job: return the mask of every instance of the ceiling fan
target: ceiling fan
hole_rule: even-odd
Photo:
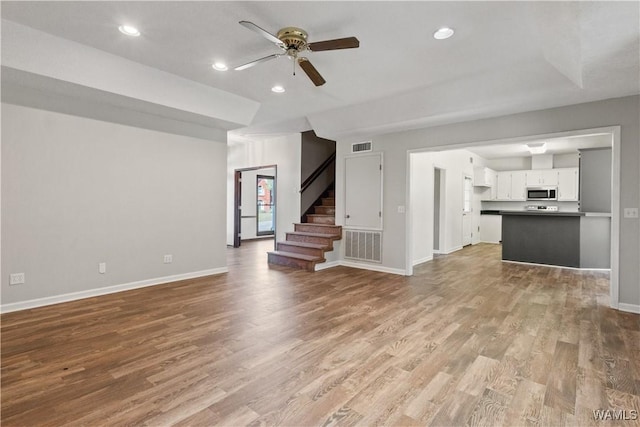
[[[235,70],[243,70],[254,66],[260,63],[284,56],[292,59],[294,67],[294,76],[296,62],[315,85],[320,86],[327,82],[306,57],[298,56],[305,51],[323,51],[355,48],[359,48],[359,40],[355,37],[350,37],[323,41],[311,43],[307,42],[308,34],[305,30],[295,27],[286,27],[279,30],[275,36],[253,23],[248,21],[240,21],[239,23],[245,27],[259,34],[268,40],[276,44],[284,53],[273,54],[236,67]]]

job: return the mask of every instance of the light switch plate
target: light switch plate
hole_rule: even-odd
[[[403,205],[399,205],[397,208],[397,212],[401,214],[404,214],[405,212],[405,206]]]
[[[638,208],[624,208],[624,218],[638,218],[639,216],[639,212]]]

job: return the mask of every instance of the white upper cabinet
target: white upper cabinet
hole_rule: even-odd
[[[558,201],[575,201],[579,200],[579,168],[563,168],[561,169],[557,169],[558,173]]]
[[[526,171],[511,171],[511,200],[518,200],[522,201],[526,200]]]
[[[538,170],[530,170],[526,171],[526,186],[530,187],[541,186],[554,186],[558,185],[558,169],[540,169]]]
[[[481,167],[474,167],[474,174],[473,185],[479,187],[492,187],[495,185],[494,181],[495,175],[495,171],[489,168],[480,166]]]
[[[527,187],[551,186],[558,187],[558,201],[575,201],[579,200],[579,168],[557,168],[559,169],[539,170],[525,170],[503,171],[494,172],[494,184],[490,192],[488,189],[484,194],[483,200],[514,201],[523,201],[527,200]]]
[[[511,200],[511,174],[510,170],[505,172],[497,172],[496,199],[499,200]]]

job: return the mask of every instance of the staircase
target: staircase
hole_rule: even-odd
[[[303,269],[310,271],[315,271],[315,265],[326,261],[323,253],[333,250],[333,241],[342,239],[342,227],[335,225],[335,195],[334,190],[329,190],[324,197],[320,198],[313,209],[314,214],[306,214],[306,222],[294,224],[294,232],[286,232],[286,241],[277,243],[277,251],[268,252],[268,263]]]

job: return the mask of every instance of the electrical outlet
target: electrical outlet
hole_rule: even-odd
[[[164,255],[164,262],[165,264],[172,263],[172,255],[170,254],[166,254],[168,255]]]
[[[639,216],[639,212],[638,208],[624,208],[624,212],[623,214],[624,218],[638,218]]]
[[[99,262],[98,272],[101,274],[105,274],[106,272],[106,264],[105,262],[101,262],[100,264]]]
[[[15,285],[24,284],[25,282],[25,273],[12,273],[14,274],[10,274],[10,285]]]

